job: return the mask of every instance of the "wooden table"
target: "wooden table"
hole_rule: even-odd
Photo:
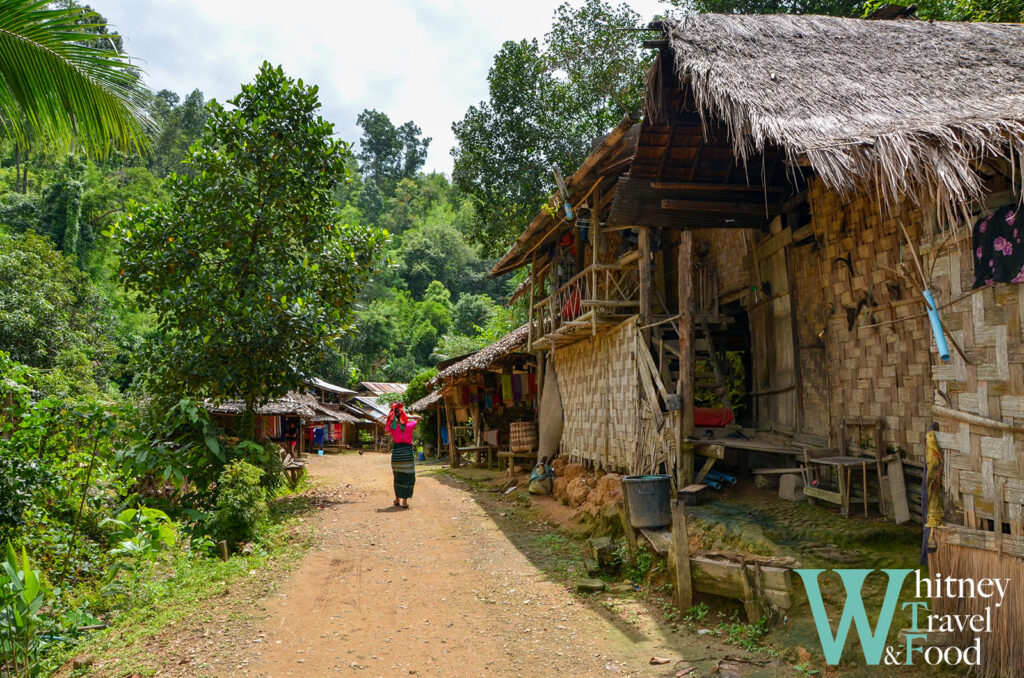
[[[817,458],[805,455],[802,470],[804,485],[804,494],[814,499],[819,499],[840,505],[842,516],[850,517],[851,485],[854,470],[860,466],[863,488],[863,495],[864,515],[868,516],[868,499],[867,466],[876,460],[862,457],[840,456],[821,457]],[[838,492],[827,490],[817,486],[819,470],[816,465],[831,473],[834,469],[838,478]]]
[[[474,455],[475,463],[480,464],[482,461],[482,455],[486,453],[487,459],[487,465],[489,469],[493,462],[493,452],[494,448],[488,445],[474,445],[472,446],[464,446],[456,448],[459,454],[465,453],[467,456]]]
[[[537,451],[526,452],[518,451],[514,452],[506,450],[502,450],[497,453],[498,461],[506,460],[508,465],[507,467],[509,477],[512,477],[516,459],[525,459],[530,461],[531,467],[537,463]]]

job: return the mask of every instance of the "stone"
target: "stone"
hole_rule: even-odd
[[[760,489],[765,489],[778,487],[778,476],[771,474],[758,474],[754,476],[755,486]]]
[[[586,558],[595,561],[600,568],[610,570],[614,568],[615,562],[615,547],[611,539],[607,536],[588,539],[584,547]]]
[[[801,476],[797,474],[785,474],[780,476],[779,483],[779,497],[784,500],[802,502],[806,499],[803,493],[803,482]]]
[[[82,654],[73,658],[72,663],[73,669],[77,670],[88,667],[93,665],[94,661],[94,657],[92,655]]]
[[[576,586],[577,592],[584,593],[599,593],[605,591],[605,582],[597,579],[579,579]]]
[[[626,582],[616,582],[609,585],[609,592],[615,595],[626,595],[633,594],[635,590],[632,585]]]

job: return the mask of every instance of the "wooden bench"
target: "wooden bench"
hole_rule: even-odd
[[[291,488],[296,487],[299,479],[306,466],[306,462],[295,458],[290,454],[285,454],[282,460],[282,472],[288,477]]]

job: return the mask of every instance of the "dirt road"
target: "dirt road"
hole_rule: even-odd
[[[246,674],[262,676],[314,676],[355,673],[363,675],[544,676],[675,675],[670,666],[644,666],[664,643],[664,639],[621,628],[563,585],[550,580],[510,541],[470,494],[430,473],[420,473],[409,511],[391,507],[391,478],[388,456],[367,454],[317,458],[309,465],[312,476],[328,481],[335,494],[318,516],[325,548],[309,555],[274,596],[265,602],[267,616],[257,632],[262,642],[248,646]]]

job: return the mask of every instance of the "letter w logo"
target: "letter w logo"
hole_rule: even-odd
[[[839,664],[852,621],[856,626],[866,664],[877,666],[880,662],[903,583],[912,570],[908,569],[882,569],[889,576],[886,592],[875,630],[871,629],[861,592],[864,581],[872,570],[864,569],[834,570],[840,577],[845,587],[846,596],[840,621],[834,638],[832,634],[818,583],[818,575],[826,570],[820,569],[797,569],[806,589],[808,599],[827,663],[833,665]]]

